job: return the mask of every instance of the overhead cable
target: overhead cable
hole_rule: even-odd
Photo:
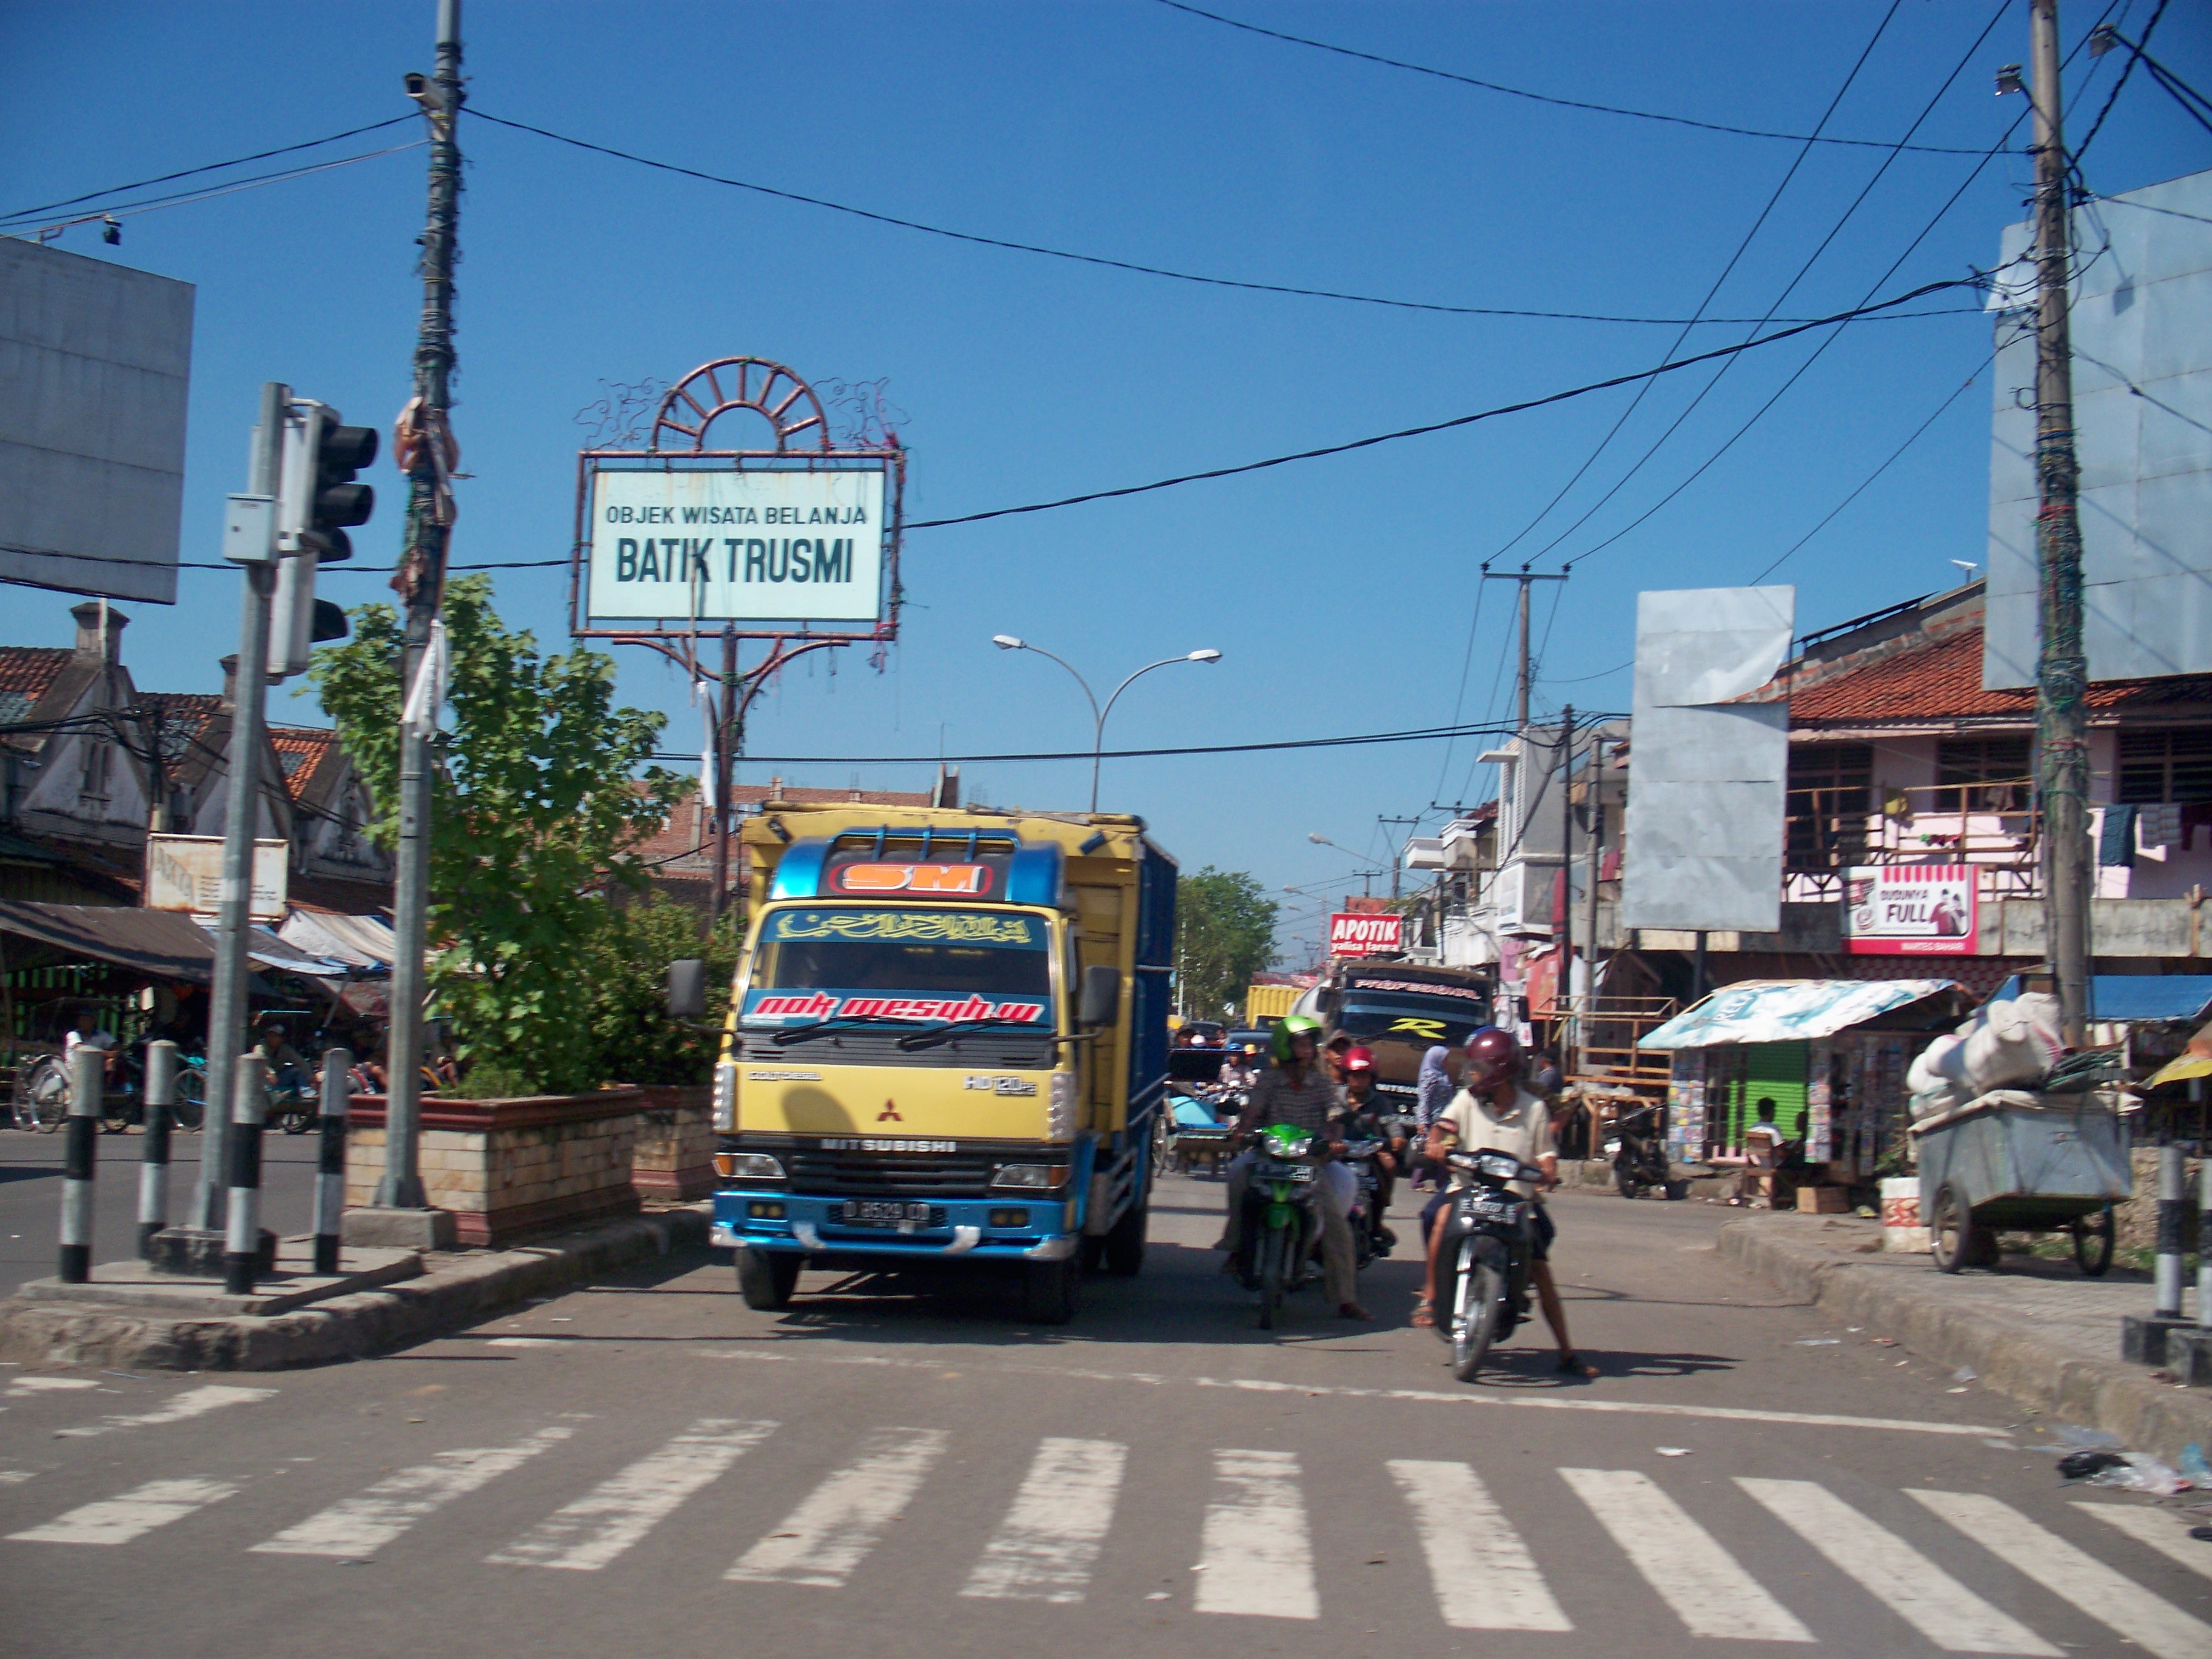
[[[1677,325],[1690,321],[1742,324],[1754,320],[1746,318],[1692,319],[1443,304],[1205,275],[948,228],[816,197],[713,173],[564,135],[546,128],[492,115],[471,105],[465,107],[467,116],[526,132],[572,147],[654,169],[963,243],[1027,253],[1204,286],[1328,300],[1395,309],[1443,314],[1654,325]],[[1905,314],[1899,320],[1913,316],[1954,314],[1942,311]]]
[[[1159,3],[1238,30],[1341,56],[1455,82],[1505,95],[1558,106],[1670,124],[1736,136],[1851,147],[1890,149],[1885,141],[1817,137],[1746,127],[1547,94],[1278,31],[1208,11],[1179,0],[1159,0]],[[1979,149],[1914,144],[1906,148],[1926,154],[1978,155]]]
[[[131,203],[117,204],[58,222],[42,221],[37,217],[18,222],[3,222],[9,232],[20,233],[39,224],[41,241],[50,234],[82,223],[98,222],[207,200],[276,183],[283,182],[423,147],[428,140],[417,140],[324,162],[317,162],[224,183],[205,185]],[[15,240],[28,240],[17,234]]]
[[[2139,46],[2131,49],[2130,58],[2087,131],[2072,152],[2071,161],[2077,165],[2098,134],[2142,54]],[[2143,30],[2142,45],[2147,45],[2171,0],[2158,0],[2158,3]]]

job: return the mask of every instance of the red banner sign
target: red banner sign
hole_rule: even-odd
[[[1398,953],[1402,950],[1401,937],[1402,918],[1396,915],[1334,913],[1330,919],[1329,949],[1332,957],[1356,957]]]
[[[1850,953],[1952,956],[1978,953],[1978,887],[1976,866],[1969,864],[1859,866],[1846,871],[1845,929]]]

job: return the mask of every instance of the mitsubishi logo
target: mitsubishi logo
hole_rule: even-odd
[[[883,1112],[879,1113],[876,1121],[879,1122],[890,1121],[903,1121],[902,1116],[896,1108],[895,1101],[887,1098]]]

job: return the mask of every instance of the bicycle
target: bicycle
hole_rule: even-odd
[[[67,1115],[70,1092],[69,1075],[60,1056],[50,1054],[36,1057],[19,1067],[13,1092],[12,1114],[15,1127],[27,1133],[56,1133]]]

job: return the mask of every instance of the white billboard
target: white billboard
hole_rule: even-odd
[[[589,479],[587,615],[593,619],[695,619],[718,623],[787,620],[874,623],[883,614],[886,540],[884,472],[877,467],[826,470],[647,470],[595,465]]]
[[[175,602],[194,293],[192,285],[27,241],[0,239],[0,580],[72,592],[169,604]]]
[[[157,834],[148,836],[143,908],[212,916],[219,913],[222,887],[223,837]],[[254,851],[249,911],[253,921],[280,921],[286,913],[289,844],[282,840],[256,840]]]

